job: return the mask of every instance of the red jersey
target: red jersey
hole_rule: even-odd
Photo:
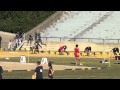
[[[75,48],[74,51],[75,53],[79,53],[79,48]]]
[[[75,54],[74,54],[76,58],[80,57],[79,52],[79,48],[74,48],[74,50]]]
[[[63,50],[65,46],[62,46],[58,49]]]

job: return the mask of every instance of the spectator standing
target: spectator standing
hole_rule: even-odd
[[[32,35],[29,35],[28,44],[32,45],[31,44],[33,39]]]
[[[8,44],[8,50],[11,50],[12,48],[12,41],[10,40]]]
[[[37,42],[37,32],[35,32],[35,42]]]
[[[38,39],[37,37],[39,43],[42,43],[40,44],[45,45],[47,44],[43,44],[42,40],[41,37],[41,33],[38,33],[38,37],[37,35]]]

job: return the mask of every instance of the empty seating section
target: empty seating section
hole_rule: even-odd
[[[107,17],[107,13],[111,11],[65,11],[62,15],[60,19],[53,23],[47,28],[41,32],[41,36],[43,37],[49,37],[51,38],[47,38],[47,42],[46,43],[46,38],[44,40],[42,37],[43,42],[47,44],[47,46],[43,46],[42,50],[49,51],[49,50],[53,51],[57,51],[60,46],[62,45],[66,45],[68,46],[67,50],[69,51],[73,51],[75,44],[79,44],[81,52],[82,51],[84,51],[85,47],[90,46],[92,47],[92,51],[107,51],[109,52],[112,48],[117,47],[119,47],[118,42],[118,40],[111,40],[114,39],[119,39],[120,37],[120,17],[120,13],[119,11],[115,11],[113,12],[108,16]],[[95,38],[93,39],[76,39],[76,42],[70,41],[68,41],[69,39],[74,37],[84,31],[86,31],[82,34],[82,38]],[[84,30],[97,21],[100,21],[100,23],[92,26],[95,26],[91,28],[87,31]],[[31,46],[27,46],[27,43],[25,43],[22,48],[28,48]],[[60,41],[60,38],[54,38],[56,37],[60,37],[64,38]],[[100,19],[105,16],[106,15],[105,19],[104,20]],[[102,40],[104,39],[112,39],[110,40]],[[81,38],[81,36],[76,37],[79,38]],[[105,43],[105,44],[103,43],[104,41]],[[112,44],[109,44],[110,43]]]
[[[120,16],[120,12],[119,11],[115,11],[114,13],[102,22],[92,29],[85,33],[82,37],[83,38],[95,38],[110,39],[119,39],[120,37],[120,18],[119,20]],[[109,40],[107,41],[106,39],[107,42],[115,43],[119,42],[116,40]]]
[[[99,11],[68,11],[64,12],[64,13],[60,20],[57,20],[57,22],[55,22],[43,32],[42,31],[42,35],[41,33],[42,37],[64,37],[64,41],[66,37],[67,39],[67,37],[70,38],[74,37],[74,36],[82,31],[97,20],[101,17],[107,13],[107,11],[101,11],[103,12]],[[56,41],[57,41],[57,39],[52,38],[49,40]]]

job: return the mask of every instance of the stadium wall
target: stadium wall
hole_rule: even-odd
[[[2,38],[2,45],[1,45],[3,49],[7,49],[8,48],[8,44],[10,40],[12,40],[15,36],[16,34],[6,32],[0,31],[0,35]]]

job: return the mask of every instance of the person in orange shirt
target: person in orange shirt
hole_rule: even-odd
[[[82,65],[84,64],[80,63],[80,53],[79,48],[77,43],[74,49],[74,53],[76,64],[77,66],[79,60],[79,64]]]

